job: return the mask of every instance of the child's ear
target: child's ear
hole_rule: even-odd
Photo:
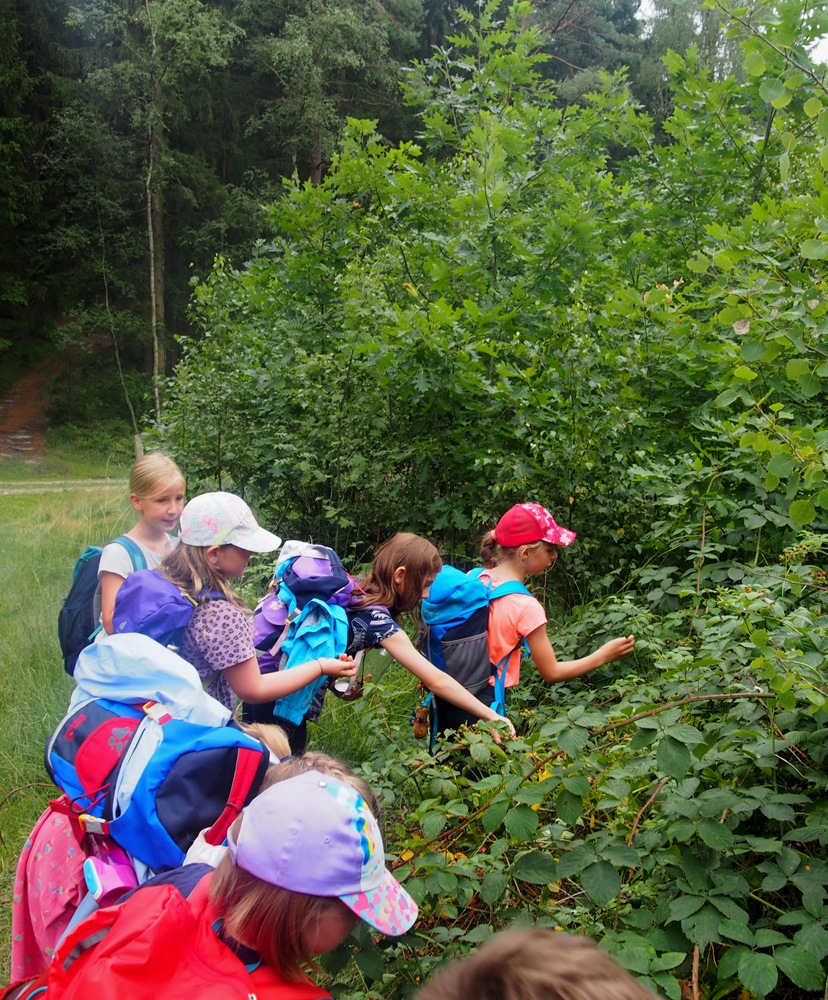
[[[395,584],[399,586],[403,583],[405,576],[406,570],[406,566],[400,566],[394,571],[393,580]]]
[[[220,545],[213,545],[206,548],[205,555],[208,562],[213,567],[217,567],[218,558],[218,554],[220,550]]]
[[[130,494],[129,498],[132,505],[136,511],[140,513],[142,511],[141,502],[141,498],[136,494]]]

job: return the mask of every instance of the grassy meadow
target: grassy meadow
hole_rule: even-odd
[[[0,982],[8,982],[12,888],[18,855],[25,838],[54,790],[43,768],[44,744],[66,709],[73,682],[63,672],[56,631],[57,614],[70,585],[75,559],[88,544],[101,544],[127,529],[133,521],[123,485],[119,484],[92,493],[76,492],[0,495],[0,564],[3,568],[3,589],[0,603],[0,823]],[[0,468],[0,480],[14,478],[8,468]],[[101,472],[97,464],[84,467],[87,475]]]

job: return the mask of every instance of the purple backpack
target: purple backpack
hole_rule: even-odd
[[[199,606],[200,600],[175,586],[158,571],[145,569],[134,572],[127,578],[119,589],[116,597],[113,618],[114,634],[127,633],[140,633],[154,639],[163,645],[178,646],[195,609]],[[225,595],[218,591],[209,591],[202,600],[226,600]]]
[[[315,599],[344,608],[348,607],[355,584],[345,570],[337,554],[330,548],[296,542],[285,542],[271,587],[273,591],[261,600],[254,613],[253,622],[253,637],[261,673],[279,671],[283,658],[281,647],[288,633],[290,625],[302,612],[310,600]]]

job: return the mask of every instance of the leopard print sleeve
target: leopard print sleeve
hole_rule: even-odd
[[[200,657],[212,671],[227,669],[255,656],[251,621],[243,611],[226,601],[211,601],[202,605],[194,612],[186,633],[182,646],[192,644],[197,648]]]

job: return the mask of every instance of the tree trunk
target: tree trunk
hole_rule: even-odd
[[[146,192],[146,219],[149,254],[149,281],[153,354],[153,382],[156,417],[160,420],[161,412],[159,382],[163,361],[163,351],[159,343],[159,301],[161,322],[163,323],[163,265],[161,261],[162,253],[156,253],[156,232],[161,233],[160,193],[153,184],[153,178],[156,156],[161,146],[160,131],[160,123],[156,123],[151,128],[148,146],[148,156],[145,182]],[[160,288],[162,295],[159,299],[159,273],[161,278]]]
[[[156,316],[160,340],[158,347],[158,376],[162,378],[166,375],[166,352],[164,344],[165,324],[165,254],[163,218],[163,195],[159,185],[156,185],[152,193],[152,223],[153,227],[155,259],[154,276],[154,290],[156,302]],[[156,148],[156,158],[158,153],[158,148]]]
[[[321,183],[323,163],[322,158],[322,133],[320,128],[314,138],[314,142],[310,172],[310,178],[313,185],[317,186]]]

